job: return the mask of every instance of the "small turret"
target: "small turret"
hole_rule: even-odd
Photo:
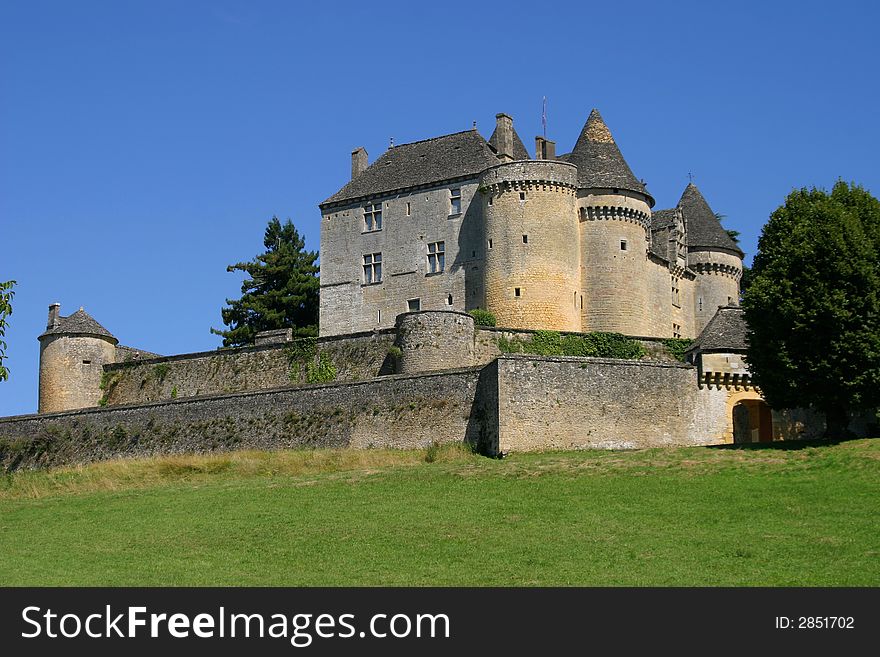
[[[580,309],[583,331],[610,331],[633,335],[651,335],[648,307],[648,288],[644,283],[648,278],[648,236],[653,199],[628,166],[598,110],[594,109],[590,114],[572,152],[560,158],[578,167],[578,211],[580,223],[580,245],[581,261],[590,265],[582,267],[581,280],[584,302]]]
[[[739,281],[741,277],[743,252],[722,226],[718,218],[696,186],[691,182],[686,187],[678,204],[684,220],[686,235],[688,267],[697,273],[694,301],[695,307],[695,330],[698,335],[717,312],[719,307],[739,304]]]
[[[46,331],[40,337],[40,372],[38,413],[55,412],[97,406],[102,395],[100,388],[104,364],[115,362],[117,339],[81,308],[68,317],[60,317],[60,303],[50,304]]]

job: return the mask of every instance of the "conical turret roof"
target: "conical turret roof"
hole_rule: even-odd
[[[572,151],[565,159],[578,167],[578,186],[582,188],[619,188],[644,194],[650,199],[649,204],[653,206],[653,200],[642,183],[637,179],[624,159],[608,128],[597,109],[593,109]]]
[[[696,186],[691,181],[685,189],[679,202],[686,228],[687,240],[687,247],[698,248],[719,249],[734,252],[741,258],[745,256],[743,252],[722,226],[719,220]]]
[[[112,334],[92,317],[81,308],[71,315],[61,318],[57,326],[48,328],[42,335],[59,334],[75,334],[82,335],[103,336],[117,340]]]

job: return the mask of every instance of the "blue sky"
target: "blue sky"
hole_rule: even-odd
[[[264,226],[273,214],[294,220],[312,248],[318,249],[319,203],[349,180],[351,149],[366,146],[372,161],[389,146],[470,128],[473,120],[488,139],[497,112],[508,112],[529,149],[541,128],[541,97],[548,97],[548,133],[560,153],[570,150],[591,108],[598,106],[635,174],[646,180],[659,208],[674,206],[691,174],[715,211],[726,215],[726,227],[739,230],[750,260],[766,217],[797,186],[830,186],[840,177],[880,193],[878,106],[878,5],[872,2],[712,3],[706,2],[554,3],[300,3],[262,0],[63,2],[1,0],[0,5],[0,280],[19,280],[7,339],[10,380],[0,384],[0,416],[36,411],[39,334],[44,330],[48,303],[59,301],[65,316],[82,306],[124,343],[165,354],[215,349],[223,299],[238,296],[241,275],[225,273],[226,265],[259,254]]]

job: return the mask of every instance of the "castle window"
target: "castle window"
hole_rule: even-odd
[[[680,300],[679,279],[673,275],[671,284],[672,300],[672,305],[676,307],[680,307]]]
[[[490,239],[488,241],[488,249],[492,249],[493,247],[493,241],[494,240]]]
[[[364,220],[365,230],[366,232],[382,230],[382,208],[381,202],[376,204],[367,204],[364,208]]]
[[[528,235],[522,235],[522,240],[524,244],[527,244],[528,242]]]
[[[377,311],[377,324],[381,324],[382,317],[381,314],[381,309],[380,309],[378,310]]]
[[[583,310],[583,295],[580,295],[580,309]]]
[[[517,287],[516,289],[515,287],[515,297],[520,297],[521,295],[521,288]]]
[[[702,312],[703,308],[703,302],[702,297],[698,297],[698,311],[701,312]]]
[[[450,215],[457,215],[461,213],[461,192],[460,188],[451,188],[450,191]]]
[[[409,312],[415,312],[420,310],[420,301],[419,297],[414,299],[407,300],[407,308]]]
[[[411,216],[411,204],[412,203],[408,202],[406,204],[406,216]]]
[[[493,205],[493,196],[491,195],[489,195],[488,200],[488,205],[491,206]]]
[[[620,250],[623,251],[627,251],[628,247],[627,240],[621,238],[620,243]]]
[[[375,253],[373,254],[367,254],[363,256],[364,283],[368,285],[382,282],[382,253]]]
[[[87,365],[91,364],[91,360],[84,360],[83,359],[82,364]]]
[[[525,192],[520,192],[519,195],[520,200],[523,201],[525,200],[526,196],[525,197]]]
[[[673,323],[673,338],[681,338],[681,326],[677,324]]]
[[[430,243],[428,245],[428,252],[427,256],[428,262],[428,273],[442,273],[445,269],[445,242],[441,241],[440,242]]]
[[[453,305],[453,297],[451,294],[447,296],[446,305],[451,306]]]

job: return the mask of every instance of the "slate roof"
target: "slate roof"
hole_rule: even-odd
[[[42,335],[59,334],[81,334],[105,336],[116,339],[112,334],[81,308],[78,311],[66,317],[61,317],[58,326],[48,328]]]
[[[364,171],[335,194],[320,204],[322,206],[390,192],[456,178],[475,176],[487,168],[499,164],[498,160],[483,137],[475,129],[397,146],[390,148]]]
[[[745,352],[748,346],[747,333],[747,326],[742,308],[737,306],[724,306],[719,308],[688,351],[715,352]]]
[[[571,153],[557,158],[578,166],[578,185],[583,188],[619,188],[647,195],[650,200],[648,205],[653,205],[653,201],[645,187],[634,175],[624,159],[607,126],[598,111],[593,109]]]
[[[685,223],[688,247],[701,248],[718,248],[734,252],[741,258],[745,255],[737,244],[728,234],[696,186],[691,182],[686,187],[679,202]]]
[[[513,129],[513,156],[515,160],[524,160],[531,159],[529,154],[524,144],[521,140],[515,129]],[[496,154],[497,152],[497,127],[487,143]]]
[[[668,234],[660,232],[665,228],[676,223],[675,216],[675,209],[665,209],[652,212],[651,227],[651,252],[664,259],[667,259],[668,253],[668,243],[667,245]]]

